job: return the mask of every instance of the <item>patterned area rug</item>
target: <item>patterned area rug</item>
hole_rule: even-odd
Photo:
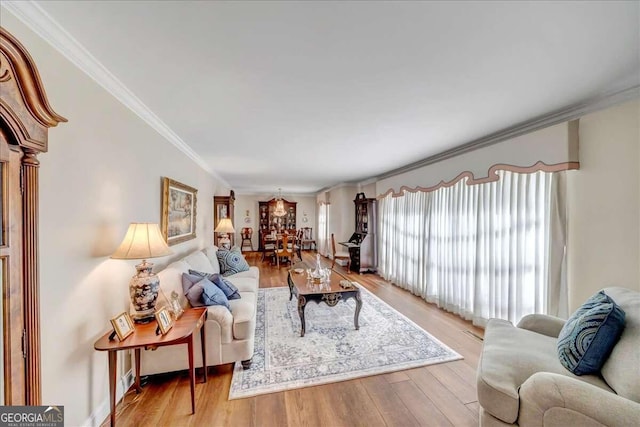
[[[360,330],[355,330],[353,320],[356,303],[352,298],[331,308],[324,303],[309,302],[305,309],[306,327],[305,337],[300,337],[300,320],[298,315],[296,298],[289,302],[289,287],[258,289],[257,320],[253,362],[250,369],[244,371],[239,362],[235,364],[229,399],[234,399],[351,379],[461,359],[460,355],[442,343],[360,285],[363,303],[359,319]]]

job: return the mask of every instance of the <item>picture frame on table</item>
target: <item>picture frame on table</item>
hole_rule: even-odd
[[[163,176],[162,183],[162,201],[161,224],[161,230],[166,241],[169,246],[196,238],[197,196],[197,189]]]
[[[122,341],[132,334],[135,330],[133,322],[130,315],[126,311],[109,320],[112,326],[115,334],[121,342]],[[111,340],[113,337],[113,333],[110,338]]]
[[[166,307],[164,307],[156,311],[155,316],[158,326],[156,331],[156,335],[160,333],[164,335],[171,329],[173,325],[173,321],[171,315],[169,311]]]

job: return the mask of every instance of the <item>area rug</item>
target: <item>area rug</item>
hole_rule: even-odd
[[[235,399],[346,380],[461,359],[460,355],[439,341],[396,310],[360,286],[363,304],[359,319],[359,331],[354,328],[355,301],[351,299],[339,303],[333,307],[313,302],[308,303],[305,310],[306,326],[305,336],[300,338],[300,323],[296,299],[289,301],[289,287],[259,289],[258,294],[254,360],[250,369],[244,370],[239,362],[235,365],[228,399]]]

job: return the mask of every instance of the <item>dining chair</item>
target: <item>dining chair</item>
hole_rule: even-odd
[[[252,252],[253,252],[253,248],[252,237],[253,231],[251,227],[244,227],[241,231],[241,235],[242,239],[241,244],[241,252],[244,247],[249,247]]]
[[[333,269],[335,265],[336,259],[342,259],[347,260],[347,271],[349,271],[350,263],[350,256],[348,252],[336,252],[335,239],[334,235],[332,232],[331,236],[332,256],[333,260],[332,264],[331,269]]]
[[[261,260],[263,261],[266,255],[269,254],[269,256],[275,257],[277,258],[276,254],[277,244],[277,240],[273,239],[268,239],[266,233],[262,233],[262,248],[263,246],[262,256]]]
[[[292,264],[294,255],[294,248],[295,236],[292,241],[288,240],[291,238],[287,235],[285,233],[282,237],[282,247],[276,249],[276,256],[278,269],[280,266],[280,260],[286,258],[290,264]]]
[[[312,238],[313,234],[313,228],[311,227],[303,227],[302,229],[301,227],[302,233],[301,240],[300,242],[303,248],[307,247],[308,244],[309,250],[311,250],[313,245],[313,250],[317,250],[316,240]]]

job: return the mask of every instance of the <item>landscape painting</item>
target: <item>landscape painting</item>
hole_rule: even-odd
[[[172,245],[192,239],[196,237],[196,213],[197,193],[196,189],[168,178],[164,177],[162,184],[162,207],[161,228],[168,245]]]

